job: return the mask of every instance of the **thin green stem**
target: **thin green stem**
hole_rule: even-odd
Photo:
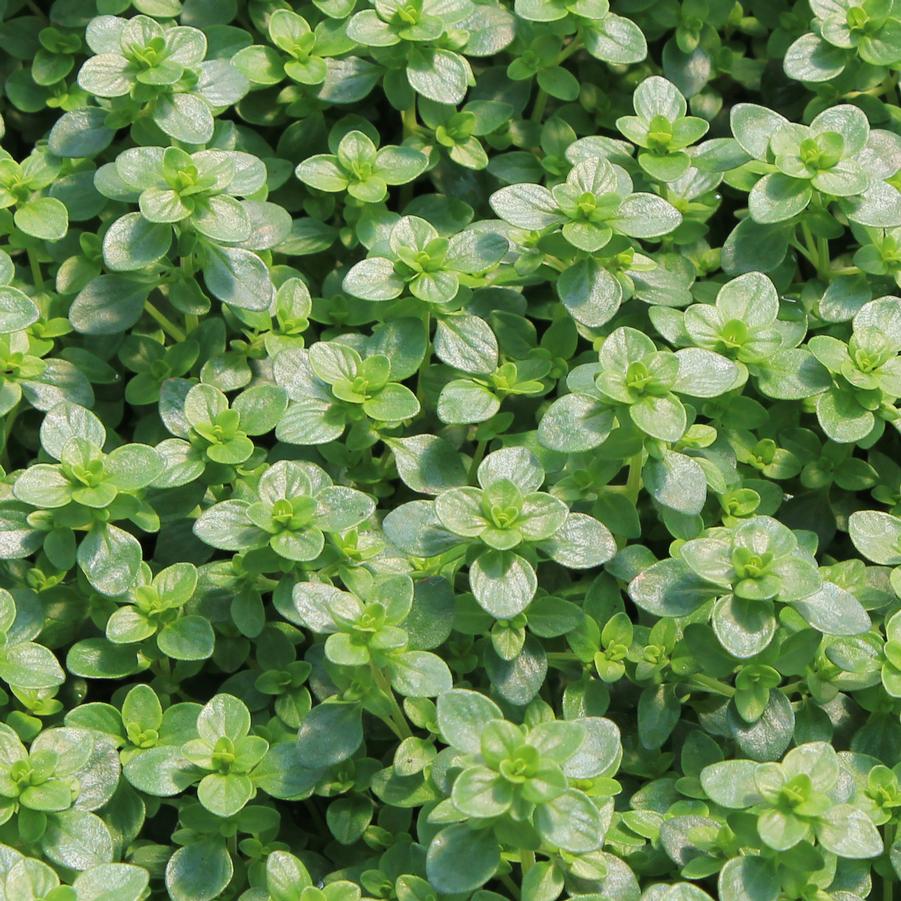
[[[36,252],[31,248],[27,248],[26,253],[30,269],[35,286],[39,290],[43,288],[44,283],[43,276]]]
[[[570,44],[561,51],[557,58],[557,65],[561,64],[575,53],[582,48],[582,41],[579,35],[572,40]]]
[[[830,257],[828,238],[823,237],[817,237],[816,240],[817,256],[821,270],[825,272],[829,271]]]
[[[534,122],[540,123],[543,117],[549,98],[549,96],[544,89],[539,88],[530,118]]]
[[[399,705],[389,681],[381,669],[371,662],[370,669],[377,687],[387,697],[391,710],[391,722],[399,738],[403,739],[412,736],[413,734],[405,715]]]
[[[7,469],[10,463],[9,456],[9,441],[13,431],[13,428],[21,410],[21,404],[18,404],[6,414],[6,419],[4,424],[2,448],[2,454],[0,458]]]
[[[803,680],[798,680],[780,687],[780,689],[785,695],[797,692],[801,692],[806,686],[806,682]]]
[[[470,483],[474,478],[478,467],[484,457],[488,442],[487,439],[480,439],[477,443],[468,472],[468,476]]]
[[[802,221],[801,230],[803,239],[808,251],[808,259],[815,268],[819,277],[825,280],[829,280],[829,255],[828,240],[824,238],[815,239],[808,223]]]
[[[430,336],[431,326],[431,311],[426,307],[424,315],[424,320],[426,339],[426,348],[425,355],[417,376],[416,392],[417,398],[424,407],[424,394],[425,390],[424,375],[430,364],[432,349],[432,345]]]
[[[535,853],[530,850],[520,850],[520,861],[523,879],[529,871],[535,864]]]
[[[401,112],[403,139],[405,140],[416,134],[421,130],[417,120],[416,109],[416,102],[414,98],[409,107]],[[401,187],[399,197],[399,205],[402,210],[412,201],[414,194],[414,180],[406,183]]]
[[[145,312],[158,323],[165,333],[174,340],[180,342],[185,340],[186,336],[184,332],[148,300],[144,305]]]
[[[735,688],[720,680],[710,676],[700,673],[695,673],[690,678],[695,685],[707,691],[727,697],[732,697],[735,693]]]
[[[419,126],[416,113],[416,103],[414,99],[410,106],[401,112],[401,116],[403,131],[403,137],[407,138],[414,134],[419,130]]]
[[[805,247],[796,240],[791,240],[789,243],[791,247],[795,250],[806,260],[813,266],[816,267],[817,259],[811,256],[806,247]]]
[[[626,486],[626,494],[634,505],[638,500],[642,485],[642,480],[641,476],[644,459],[643,449],[630,458]]]
[[[510,893],[511,898],[516,899],[520,899],[520,893],[519,889],[508,874],[505,874],[499,877],[501,881]]]

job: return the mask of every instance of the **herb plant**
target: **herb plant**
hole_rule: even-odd
[[[0,898],[15,901],[444,901],[893,901],[901,873],[901,10],[889,0],[361,0],[0,0]]]

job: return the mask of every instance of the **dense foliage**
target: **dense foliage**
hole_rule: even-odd
[[[890,901],[901,872],[901,244],[901,10],[886,0],[580,0],[0,0],[0,234],[0,899],[59,901],[371,901],[711,901]]]

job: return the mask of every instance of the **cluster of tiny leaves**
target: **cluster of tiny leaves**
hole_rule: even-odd
[[[901,861],[901,6],[884,0],[0,0],[0,898],[12,901],[563,901],[892,901]]]

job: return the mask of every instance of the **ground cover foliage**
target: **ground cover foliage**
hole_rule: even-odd
[[[0,898],[28,901],[472,899],[619,901],[890,901],[901,869],[901,611],[901,477],[898,398],[901,394],[901,19],[890,0],[549,0],[250,0],[0,0],[3,139],[0,154]]]

